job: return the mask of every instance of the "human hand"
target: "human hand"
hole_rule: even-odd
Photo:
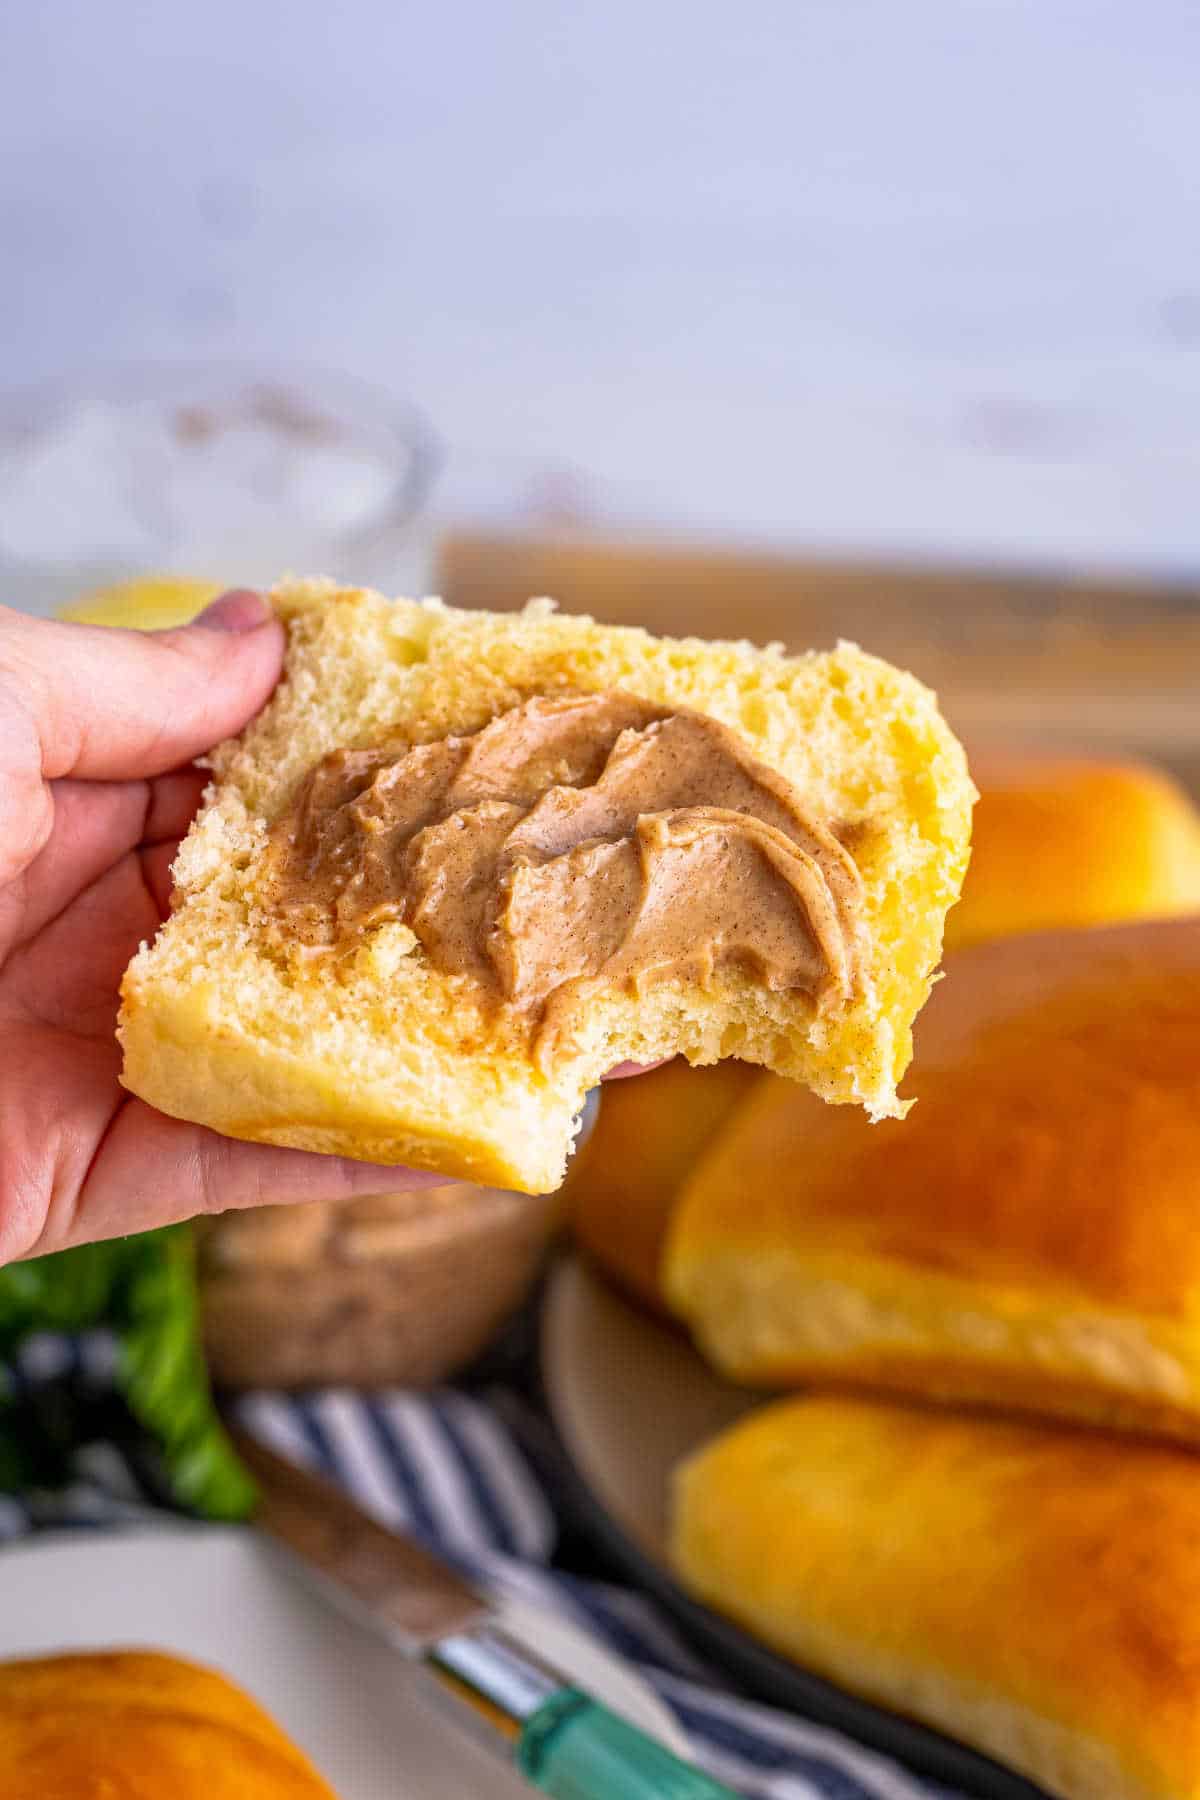
[[[141,941],[152,938],[168,909],[171,864],[206,783],[190,760],[241,729],[267,699],[281,672],[284,634],[261,597],[241,590],[221,597],[190,627],[159,633],[48,623],[0,607],[0,1264],[86,1242],[124,1235],[204,1213],[271,1202],[326,1200],[435,1184],[442,1178],[420,1172],[237,1142],[154,1110],[121,1088],[115,1028],[122,974]],[[639,1072],[625,1063],[613,1075]]]
[[[205,779],[190,760],[241,728],[266,700],[280,675],[284,634],[262,598],[243,592],[223,596],[193,626],[155,634],[38,621],[0,607],[0,1263],[173,1222],[200,1213],[273,1201],[336,1199],[434,1182],[427,1174],[227,1140],[205,1128],[161,1115],[119,1086],[121,1055],[115,1036],[119,984],[130,957],[166,916],[173,856],[199,801]]]

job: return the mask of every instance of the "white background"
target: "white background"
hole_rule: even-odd
[[[235,354],[301,357],[359,373],[422,402],[455,452],[450,491],[469,467],[575,466],[594,479],[595,504],[614,519],[797,544],[1200,571],[1200,8],[1191,0],[443,0],[412,6],[379,0],[10,0],[0,10],[0,379],[6,385],[132,356]]]

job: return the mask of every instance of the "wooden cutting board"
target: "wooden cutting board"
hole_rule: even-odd
[[[566,536],[531,538],[463,533],[446,538],[439,558],[439,590],[451,604],[505,610],[534,595],[551,594],[567,609],[669,633],[779,640],[792,649],[826,646],[843,637],[909,667],[938,690],[951,721],[970,743],[1018,739],[1156,757],[1200,789],[1200,586],[1145,586],[1081,578],[799,559]]]

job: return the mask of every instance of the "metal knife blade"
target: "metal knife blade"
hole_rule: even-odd
[[[417,1544],[378,1525],[331,1483],[282,1459],[245,1431],[235,1427],[232,1433],[238,1451],[258,1486],[260,1496],[253,1522],[284,1548],[333,1602],[378,1630],[382,1629],[404,1654],[415,1658],[446,1637],[471,1631],[487,1623],[491,1609],[457,1574]]]
[[[234,1431],[235,1442],[260,1489],[257,1523],[336,1604],[386,1636],[423,1671],[426,1685],[481,1742],[539,1790],[560,1800],[612,1800],[617,1793],[639,1800],[735,1800],[730,1790],[678,1757],[549,1666],[493,1622],[490,1608],[455,1573],[417,1545],[377,1525],[332,1485],[285,1462],[244,1432]]]

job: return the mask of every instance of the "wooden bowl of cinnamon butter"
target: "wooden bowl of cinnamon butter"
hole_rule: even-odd
[[[530,1290],[559,1221],[558,1196],[533,1197],[461,1184],[329,1203],[259,1208],[220,1215],[199,1226],[199,1273],[206,1348],[214,1381],[225,1387],[425,1386],[446,1378],[474,1358]]]

